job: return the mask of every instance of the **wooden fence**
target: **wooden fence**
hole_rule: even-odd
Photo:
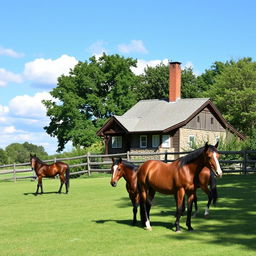
[[[110,173],[110,170],[112,162],[111,158],[114,157],[114,158],[121,157],[126,160],[131,161],[136,164],[140,164],[147,160],[152,159],[160,159],[165,162],[171,162],[175,159],[190,152],[167,152],[162,153],[133,153],[129,152],[125,153],[104,155],[96,154],[88,154],[81,156],[44,160],[44,162],[48,163],[52,163],[58,161],[63,161],[69,164],[71,172],[70,175],[74,177],[86,174],[90,176],[93,173]],[[256,173],[256,151],[220,151],[221,155],[220,164],[224,173],[239,173],[241,174]],[[11,180],[16,181],[20,179],[36,179],[35,173],[31,170],[30,163],[26,162],[28,163],[24,163],[5,165],[0,165],[0,181],[7,180]]]

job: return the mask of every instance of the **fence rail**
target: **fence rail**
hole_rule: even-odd
[[[159,159],[165,162],[171,162],[175,159],[190,152],[166,152],[160,153],[134,153],[130,152],[117,154],[110,154],[106,155],[102,154],[88,154],[80,156],[64,158],[59,158],[44,160],[44,162],[49,163],[53,163],[57,161],[63,161],[69,164],[71,172],[70,175],[72,176],[76,176],[85,174],[90,175],[95,172],[100,173],[110,173],[110,169],[112,162],[111,158],[121,157],[126,160],[131,161],[135,164],[140,164],[147,160],[152,159]],[[220,163],[224,173],[241,173],[245,174],[250,173],[256,173],[256,151],[247,150],[249,151],[220,151],[221,157]],[[36,177],[35,173],[31,170],[30,163],[29,162],[25,163],[17,163],[5,165],[0,165],[0,181],[7,180],[11,180],[16,181],[20,179],[35,179]]]

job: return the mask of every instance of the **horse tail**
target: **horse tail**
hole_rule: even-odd
[[[213,202],[213,203],[215,206],[218,198],[217,187],[217,180],[215,176],[212,172],[211,170],[210,175],[210,189]]]
[[[70,180],[70,170],[69,165],[67,165],[67,169],[65,175],[66,183],[68,189],[70,185],[69,178]]]

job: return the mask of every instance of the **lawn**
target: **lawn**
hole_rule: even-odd
[[[81,255],[101,256],[162,255],[179,256],[188,255],[192,256],[229,255],[256,255],[256,202],[255,198],[256,190],[256,175],[227,175],[218,181],[219,200],[217,206],[211,208],[211,215],[209,219],[204,218],[203,213],[207,198],[205,194],[198,190],[199,207],[201,211],[198,217],[192,219],[193,232],[187,232],[185,224],[186,218],[182,216],[181,223],[183,229],[181,233],[175,233],[172,229],[174,218],[173,214],[175,210],[173,197],[157,194],[151,212],[151,223],[153,228],[151,232],[143,230],[140,226],[131,226],[132,210],[125,187],[125,183],[122,179],[116,188],[112,188],[109,183],[110,176],[105,177],[71,179],[70,194],[55,194],[59,187],[59,180],[43,180],[45,194],[36,196],[32,193],[36,190],[36,181],[0,182],[0,256],[28,256],[32,255],[39,256],[44,255],[48,256]]]

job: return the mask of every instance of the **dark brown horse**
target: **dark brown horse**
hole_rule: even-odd
[[[180,231],[180,218],[182,214],[184,196],[187,195],[187,202],[188,207],[186,224],[189,231],[193,230],[191,223],[192,204],[194,200],[197,186],[199,185],[195,183],[196,178],[204,167],[206,167],[214,172],[216,176],[222,176],[222,171],[218,162],[219,155],[217,151],[218,142],[215,146],[209,145],[206,142],[205,146],[192,152],[187,155],[168,164],[164,163],[160,161],[152,160],[147,161],[140,166],[137,172],[137,177],[140,200],[140,210],[142,225],[148,230],[152,230],[149,219],[151,203],[155,195],[156,191],[165,194],[174,194],[176,202],[176,220],[175,222],[176,232]]]
[[[112,158],[112,168],[111,166],[112,175],[110,183],[113,187],[117,187],[117,183],[120,178],[124,177],[124,178],[126,182],[126,189],[128,193],[133,206],[133,225],[135,225],[137,221],[136,214],[137,216],[137,210],[139,203],[139,196],[137,188],[137,168],[139,167],[130,162],[125,161],[120,158],[115,160],[116,159]]]
[[[69,175],[70,173],[68,164],[62,162],[58,162],[51,164],[47,164],[40,160],[36,155],[31,155],[30,153],[30,161],[32,170],[34,170],[38,178],[38,181],[36,193],[37,195],[39,191],[39,186],[41,189],[41,194],[43,193],[42,180],[43,177],[55,177],[58,173],[60,178],[61,183],[59,188],[58,193],[61,193],[62,187],[65,182],[66,192],[67,193],[68,193],[69,185]]]
[[[198,178],[196,178],[196,181],[197,187],[201,187],[202,190],[206,193],[208,197],[208,201],[206,206],[204,215],[205,215],[206,218],[209,214],[209,209],[211,204],[215,205],[217,200],[218,195],[217,192],[217,182],[216,177],[213,172],[209,168],[205,167],[204,167],[199,174]],[[194,201],[195,209],[195,213],[194,215],[195,217],[198,212],[197,199],[196,193],[195,195]],[[209,188],[210,185],[210,190]]]

